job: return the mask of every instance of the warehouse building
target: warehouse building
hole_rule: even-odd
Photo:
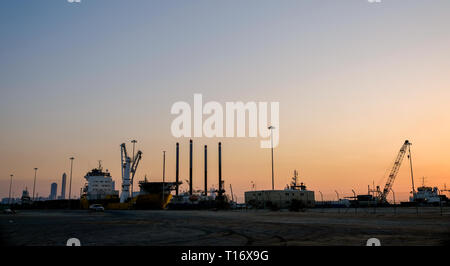
[[[315,203],[315,198],[314,191],[310,191],[306,189],[306,187],[303,182],[299,184],[298,177],[298,173],[295,169],[291,184],[286,186],[285,190],[267,190],[251,191],[245,192],[245,201],[247,206],[254,208],[269,208],[288,209],[293,207],[293,204],[298,207],[303,208],[314,207]]]
[[[270,208],[274,206],[278,208],[285,209],[289,209],[294,201],[300,202],[302,206],[307,207],[314,207],[315,204],[314,191],[302,190],[287,189],[283,190],[271,190],[251,191],[245,192],[245,201],[247,205],[256,208]]]

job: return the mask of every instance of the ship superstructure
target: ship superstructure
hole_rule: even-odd
[[[431,205],[439,204],[442,200],[441,196],[439,194],[439,189],[436,187],[430,187],[425,185],[425,177],[423,177],[422,186],[418,187],[417,191],[413,191],[413,195],[414,196],[410,197],[410,202],[412,202],[422,204],[433,204]]]
[[[435,204],[440,202],[440,198],[437,187],[432,187],[422,186],[417,188],[417,190],[410,199],[410,202],[422,203],[427,204]]]
[[[108,198],[114,196],[118,196],[119,192],[118,190],[115,190],[115,183],[107,169],[104,172],[100,161],[98,168],[93,169],[84,176],[87,181],[83,190],[86,196],[87,200],[99,200]]]
[[[31,204],[32,201],[27,188],[26,189],[22,191],[21,202],[21,204]]]

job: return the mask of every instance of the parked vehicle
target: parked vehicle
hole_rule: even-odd
[[[3,211],[4,214],[15,214],[15,211],[9,208],[5,209]]]
[[[98,211],[102,212],[104,211],[104,207],[100,204],[93,204],[89,206],[89,210],[92,211]]]

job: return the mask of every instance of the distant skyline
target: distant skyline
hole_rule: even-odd
[[[280,102],[280,140],[274,152],[276,189],[283,189],[289,182],[296,168],[309,189],[323,192],[326,201],[336,199],[334,189],[342,196],[352,196],[352,188],[359,194],[367,194],[367,186],[374,182],[382,187],[394,160],[405,139],[411,140],[416,187],[422,184],[422,176],[429,186],[450,187],[450,36],[450,2],[446,0],[426,1],[414,0],[406,1],[384,0],[377,4],[362,0],[335,1],[329,0],[164,1],[83,0],[76,5],[63,0],[30,1],[22,0],[5,0],[0,2],[0,146],[0,198],[8,197],[10,174],[14,174],[12,194],[19,197],[25,186],[32,193],[35,166],[39,169],[37,173],[36,194],[49,196],[51,183],[56,182],[60,188],[62,174],[70,172],[70,157],[74,157],[72,194],[77,196],[85,181],[83,176],[102,160],[102,166],[110,172],[120,190],[120,144],[125,141],[130,149],[132,139],[138,140],[136,147],[144,152],[135,185],[146,176],[151,180],[162,180],[162,150],[166,151],[166,180],[175,180],[175,143],[180,141],[180,174],[183,181],[188,179],[188,138],[173,138],[169,127],[176,116],[170,114],[171,105],[178,101],[193,102],[194,93],[201,93],[206,101]],[[209,184],[217,186],[217,142],[223,142],[223,176],[226,190],[232,183],[234,192],[243,202],[243,192],[251,189],[252,180],[261,189],[271,189],[271,150],[259,148],[259,138],[194,138],[194,189],[203,187],[203,145],[208,144]],[[405,159],[393,187],[399,200],[407,200],[411,187],[409,164]]]

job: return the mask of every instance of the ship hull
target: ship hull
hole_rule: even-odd
[[[161,193],[154,193],[150,194],[140,195],[134,198],[130,202],[121,203],[116,199],[91,200],[84,198],[81,201],[81,205],[83,209],[88,209],[90,205],[95,204],[100,204],[107,210],[119,210],[138,209],[142,210],[159,209],[165,209],[169,203],[172,197],[172,194],[166,194],[163,198]]]
[[[172,194],[165,194],[163,198],[162,193],[151,193],[153,194],[148,194],[140,195],[136,197],[135,209],[165,209],[169,203],[172,198]]]

